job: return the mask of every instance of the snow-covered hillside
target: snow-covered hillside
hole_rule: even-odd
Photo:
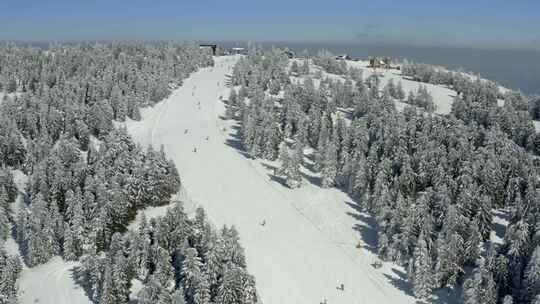
[[[405,76],[403,76],[401,70],[391,69],[374,69],[368,67],[369,63],[368,61],[359,61],[345,60],[347,66],[361,70],[364,78],[365,79],[375,73],[380,76],[380,87],[384,88],[391,79],[396,84],[401,82],[405,94],[412,92],[416,94],[420,86],[425,86],[431,95],[436,106],[435,113],[442,114],[446,114],[450,113],[453,100],[456,95],[455,91],[447,87],[415,81]],[[322,68],[310,62],[309,66],[310,72],[310,77],[315,78],[314,82],[317,87],[320,81],[315,75],[319,74],[324,78],[328,78],[332,80],[338,80],[343,81],[345,80],[343,76],[338,75],[325,72]],[[400,102],[396,102],[397,109],[400,110],[408,104]],[[302,65],[304,60],[302,59],[293,59],[298,65]]]
[[[74,273],[74,269],[78,266],[79,262],[66,262],[61,257],[57,256],[46,263],[29,269],[24,263],[19,284],[19,304],[49,303],[68,304],[74,303],[79,304],[91,303],[81,286],[76,283]],[[27,182],[27,178],[20,170],[14,170],[13,173],[15,182],[21,194]],[[5,247],[8,253],[13,255],[20,256],[19,247],[13,238],[8,238],[6,242]],[[12,204],[13,214],[17,214],[23,195],[19,195],[16,202]]]
[[[433,97],[433,101],[436,106],[435,113],[444,114],[450,113],[452,101],[456,95],[455,91],[446,87],[415,81],[403,76],[400,70],[390,69],[377,69],[376,72],[381,76],[381,87],[384,87],[391,78],[396,83],[401,82],[404,90],[407,94],[410,92],[416,92],[420,86],[426,86]],[[368,62],[364,61],[347,61],[347,64],[352,67],[358,68],[363,71],[363,76],[368,77],[374,72],[374,69],[368,67]]]
[[[167,99],[155,107],[143,110],[141,122],[126,122],[128,129],[136,141],[144,145],[164,146],[166,152],[176,163],[189,197],[204,206],[215,225],[235,225],[239,231],[247,256],[248,268],[256,277],[258,290],[264,303],[319,303],[327,299],[328,303],[354,303],[365,300],[371,303],[413,303],[414,299],[408,294],[403,270],[386,265],[381,269],[376,269],[369,265],[375,261],[374,250],[376,237],[372,219],[368,215],[357,210],[353,201],[337,189],[321,189],[315,180],[296,190],[285,189],[272,174],[272,164],[251,160],[244,154],[236,137],[237,126],[228,121],[223,121],[224,106],[219,97],[228,96],[227,77],[238,57],[217,57],[215,67],[202,69],[185,80],[184,84]],[[343,291],[336,288],[341,284],[345,285]],[[355,248],[360,240],[362,249]]]
[[[233,225],[237,228],[246,252],[249,271],[255,276],[262,303],[343,303],[415,303],[405,270],[391,263],[384,263],[381,269],[371,265],[376,261],[377,235],[375,220],[368,214],[362,211],[348,195],[336,188],[324,189],[320,187],[318,175],[303,167],[304,184],[298,190],[285,187],[282,180],[274,174],[275,162],[251,159],[242,149],[238,135],[239,125],[234,121],[224,119],[225,105],[221,100],[229,96],[228,77],[240,56],[215,57],[215,66],[202,69],[194,73],[168,98],[152,107],[141,109],[141,121],[128,120],[124,123],[134,140],[144,146],[153,145],[157,150],[162,144],[168,157],[173,158],[182,179],[182,190],[174,199],[183,201],[187,212],[191,213],[199,203],[206,209],[211,220],[216,226]],[[44,264],[33,268],[24,267],[19,283],[20,303],[91,303],[74,274],[79,262],[65,262],[58,256]],[[437,106],[436,113],[448,114],[455,92],[448,88],[405,79],[397,70],[379,70],[382,88],[391,78],[396,83],[401,80],[405,92],[416,92],[421,84],[426,86]],[[508,222],[498,215],[492,238],[494,243],[501,243],[504,229]],[[143,211],[148,218],[164,215],[167,205],[140,211],[137,219]],[[364,78],[374,72],[364,62],[347,61],[349,65],[363,70]],[[8,238],[7,247],[9,253],[18,254],[17,243]],[[16,172],[15,177],[21,191],[25,182],[23,173]],[[321,72],[323,76],[336,79],[341,76]],[[312,76],[321,69],[311,65]],[[129,228],[135,230],[138,221],[134,221]],[[439,299],[445,303],[452,302],[450,298]],[[137,284],[131,291],[141,289]],[[398,110],[406,104],[398,103]],[[93,136],[92,144],[98,144]]]

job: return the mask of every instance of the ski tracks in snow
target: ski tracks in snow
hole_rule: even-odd
[[[204,206],[210,219],[218,226],[224,224],[236,226],[239,231],[242,244],[246,251],[248,270],[255,275],[261,298],[265,304],[296,303],[303,304],[319,303],[325,298],[332,304],[381,303],[412,303],[413,299],[400,292],[366,262],[366,253],[353,249],[356,236],[349,222],[345,222],[346,206],[333,207],[344,202],[330,195],[318,197],[318,193],[326,193],[331,190],[316,188],[315,199],[331,200],[332,207],[316,204],[306,204],[312,197],[300,197],[270,180],[263,170],[257,168],[258,163],[241,155],[230,133],[230,121],[220,120],[225,106],[218,99],[229,91],[225,85],[225,77],[231,70],[238,57],[216,57],[216,66],[202,69],[191,75],[167,100],[146,112],[140,122],[129,121],[126,125],[135,141],[163,144],[169,157],[173,158],[182,178],[184,187],[180,196],[186,199],[188,188],[190,197]],[[345,283],[345,289],[336,291],[338,283]],[[263,228],[259,224],[263,219],[267,223]],[[184,129],[189,129],[189,134],[182,134]],[[193,152],[193,147],[197,147],[197,153]],[[209,135],[211,140],[204,140]]]

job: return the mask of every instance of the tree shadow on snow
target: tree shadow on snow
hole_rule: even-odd
[[[273,181],[277,182],[286,187],[288,187],[286,184],[286,179],[280,175],[276,174],[277,166],[263,162],[261,162],[262,166],[266,169],[271,171],[268,175],[272,181]],[[301,173],[303,180],[307,180],[310,183],[316,186],[321,187],[322,182],[320,178],[303,172],[301,172]]]
[[[266,162],[261,162],[262,166],[266,169],[271,171],[274,172],[273,174],[276,175],[275,173],[275,170],[279,169],[278,168],[278,167],[272,164],[264,163]]]
[[[385,277],[392,285],[400,290],[402,290],[405,294],[409,296],[414,297],[413,290],[413,286],[411,282],[408,279],[406,275],[403,271],[392,268],[392,271],[397,277],[389,275],[390,274],[383,274]]]
[[[320,177],[315,176],[301,172],[303,179],[307,180],[309,182],[314,185],[318,187],[322,187],[322,181]]]
[[[337,110],[343,114],[346,119],[351,120],[353,119],[353,109],[345,108],[340,108]]]
[[[494,222],[492,225],[492,229],[493,229],[497,237],[501,239],[504,239],[506,228],[506,226],[500,223],[498,223]]]
[[[89,282],[85,279],[84,274],[82,267],[78,266],[74,266],[72,270],[72,276],[73,280],[77,286],[81,287],[84,290],[85,294],[88,298],[88,299],[92,299],[92,288]],[[91,300],[92,303],[96,303],[95,302]]]
[[[239,132],[240,127],[236,126],[232,126],[232,130],[233,128],[235,130],[229,134],[232,138],[226,139],[225,144],[233,148],[239,153],[243,156],[249,159],[252,159],[251,155],[246,151],[242,144]]]
[[[286,179],[283,177],[271,174],[268,174],[270,178],[271,181],[276,182],[285,187],[288,188],[288,186],[286,184]]]
[[[459,296],[459,290],[453,290],[449,288],[439,288],[432,291],[432,295],[427,299],[419,300],[421,299],[416,299],[415,304],[443,304],[454,303],[458,302]],[[414,297],[413,286],[412,282],[410,281],[405,272],[398,269],[392,268],[391,270],[395,276],[383,274],[390,283],[395,287],[402,291],[409,296]]]
[[[357,220],[361,222],[361,223],[354,224],[353,229],[359,232],[363,245],[362,247],[366,249],[372,253],[376,255],[377,253],[378,240],[377,231],[377,224],[374,218],[368,215],[355,203],[346,201],[345,203],[355,211],[346,213],[351,216]]]
[[[504,239],[506,232],[507,227],[503,224],[502,223],[493,221],[492,228],[498,238]],[[508,212],[501,210],[495,210],[493,211],[493,215],[494,219],[496,217],[501,219],[507,222],[507,224],[510,220],[510,215]]]

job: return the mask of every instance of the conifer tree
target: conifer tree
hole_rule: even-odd
[[[182,264],[181,273],[182,281],[182,285],[185,291],[189,298],[193,298],[196,292],[199,287],[202,276],[202,262],[198,256],[195,248],[189,248],[185,251],[185,255]]]
[[[184,289],[180,286],[175,290],[171,297],[171,304],[186,304],[185,298],[183,290]]]
[[[321,170],[322,186],[324,188],[332,187],[336,181],[338,167],[337,154],[337,148],[334,140],[331,141],[329,141],[324,152],[324,156],[323,165]]]
[[[534,298],[535,296],[540,294],[540,244],[535,249],[532,254],[525,270],[525,275],[524,279],[525,287],[526,291],[530,298]]]
[[[431,292],[434,286],[431,256],[428,250],[424,235],[420,234],[417,246],[414,252],[413,267],[412,278],[414,289],[414,293],[416,297],[423,299],[427,298]]]

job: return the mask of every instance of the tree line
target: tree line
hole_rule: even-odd
[[[538,167],[526,144],[520,140],[534,135],[521,119],[520,114],[485,115],[486,123],[468,121],[458,114],[459,102],[455,103],[451,115],[432,115],[432,98],[423,86],[417,92],[425,106],[406,107],[399,113],[394,105],[404,94],[396,94],[396,86],[390,83],[381,89],[377,74],[364,78],[356,69],[348,69],[341,83],[327,79],[318,79],[318,84],[308,75],[299,81],[282,75],[289,73],[288,59],[279,52],[256,50],[239,62],[233,73],[233,88],[227,104],[228,117],[241,121],[240,135],[246,151],[253,157],[281,161],[276,174],[282,176],[289,187],[299,187],[302,183],[302,168],[313,162],[315,171],[320,174],[320,187],[340,187],[376,218],[378,226],[378,254],[380,258],[404,266],[417,298],[428,298],[433,290],[439,288],[462,289],[462,303],[540,303],[540,230],[540,201],[538,195]],[[490,84],[472,80],[461,82],[457,99],[492,100]],[[503,244],[491,241],[494,209],[507,210],[509,221]],[[278,82],[283,95],[269,91],[269,84]],[[509,112],[510,102],[501,109]],[[488,104],[481,104],[479,109],[486,109]]]
[[[180,207],[175,207],[166,218],[149,223],[138,244],[126,228],[141,208],[168,204],[181,185],[180,177],[174,164],[163,152],[152,147],[143,148],[134,143],[124,128],[115,127],[114,121],[140,120],[139,108],[152,105],[166,97],[191,73],[200,68],[213,65],[212,55],[193,45],[172,44],[113,43],[109,44],[53,45],[47,48],[24,47],[8,44],[0,48],[0,87],[9,94],[0,102],[0,162],[2,168],[0,194],[0,236],[4,239],[13,231],[25,264],[30,267],[44,263],[59,254],[66,260],[82,260],[82,284],[91,284],[91,299],[96,303],[128,303],[129,290],[135,265],[127,263],[146,254],[146,273],[137,275],[144,285],[142,292],[151,304],[159,293],[160,303],[208,303],[219,297],[227,298],[222,303],[255,303],[257,298],[238,298],[236,284],[248,282],[255,288],[253,278],[246,273],[244,262],[232,261],[226,256],[243,254],[235,230],[227,228],[219,235],[210,229],[204,218],[200,222],[188,220]],[[22,266],[16,257],[9,257],[2,248],[0,254],[0,271],[0,290],[6,303],[16,303],[16,280]],[[22,205],[17,214],[12,214],[10,206],[18,192],[8,170],[20,169],[30,180],[22,194]],[[218,248],[217,243],[229,246],[218,253],[213,266],[220,269],[208,271],[206,252],[200,248]],[[188,272],[200,272],[200,277],[186,279],[188,274],[170,263],[184,261],[189,256]],[[173,244],[165,243],[155,237],[166,239],[176,237],[174,229],[185,229],[183,242]],[[184,227],[170,227],[168,231],[156,232],[166,226],[166,219],[169,226],[183,220]],[[132,243],[149,247],[133,253],[127,246]],[[155,272],[179,270],[174,279],[166,274]],[[171,284],[175,280],[191,280],[189,284]],[[205,226],[203,231],[197,230],[196,224]]]

